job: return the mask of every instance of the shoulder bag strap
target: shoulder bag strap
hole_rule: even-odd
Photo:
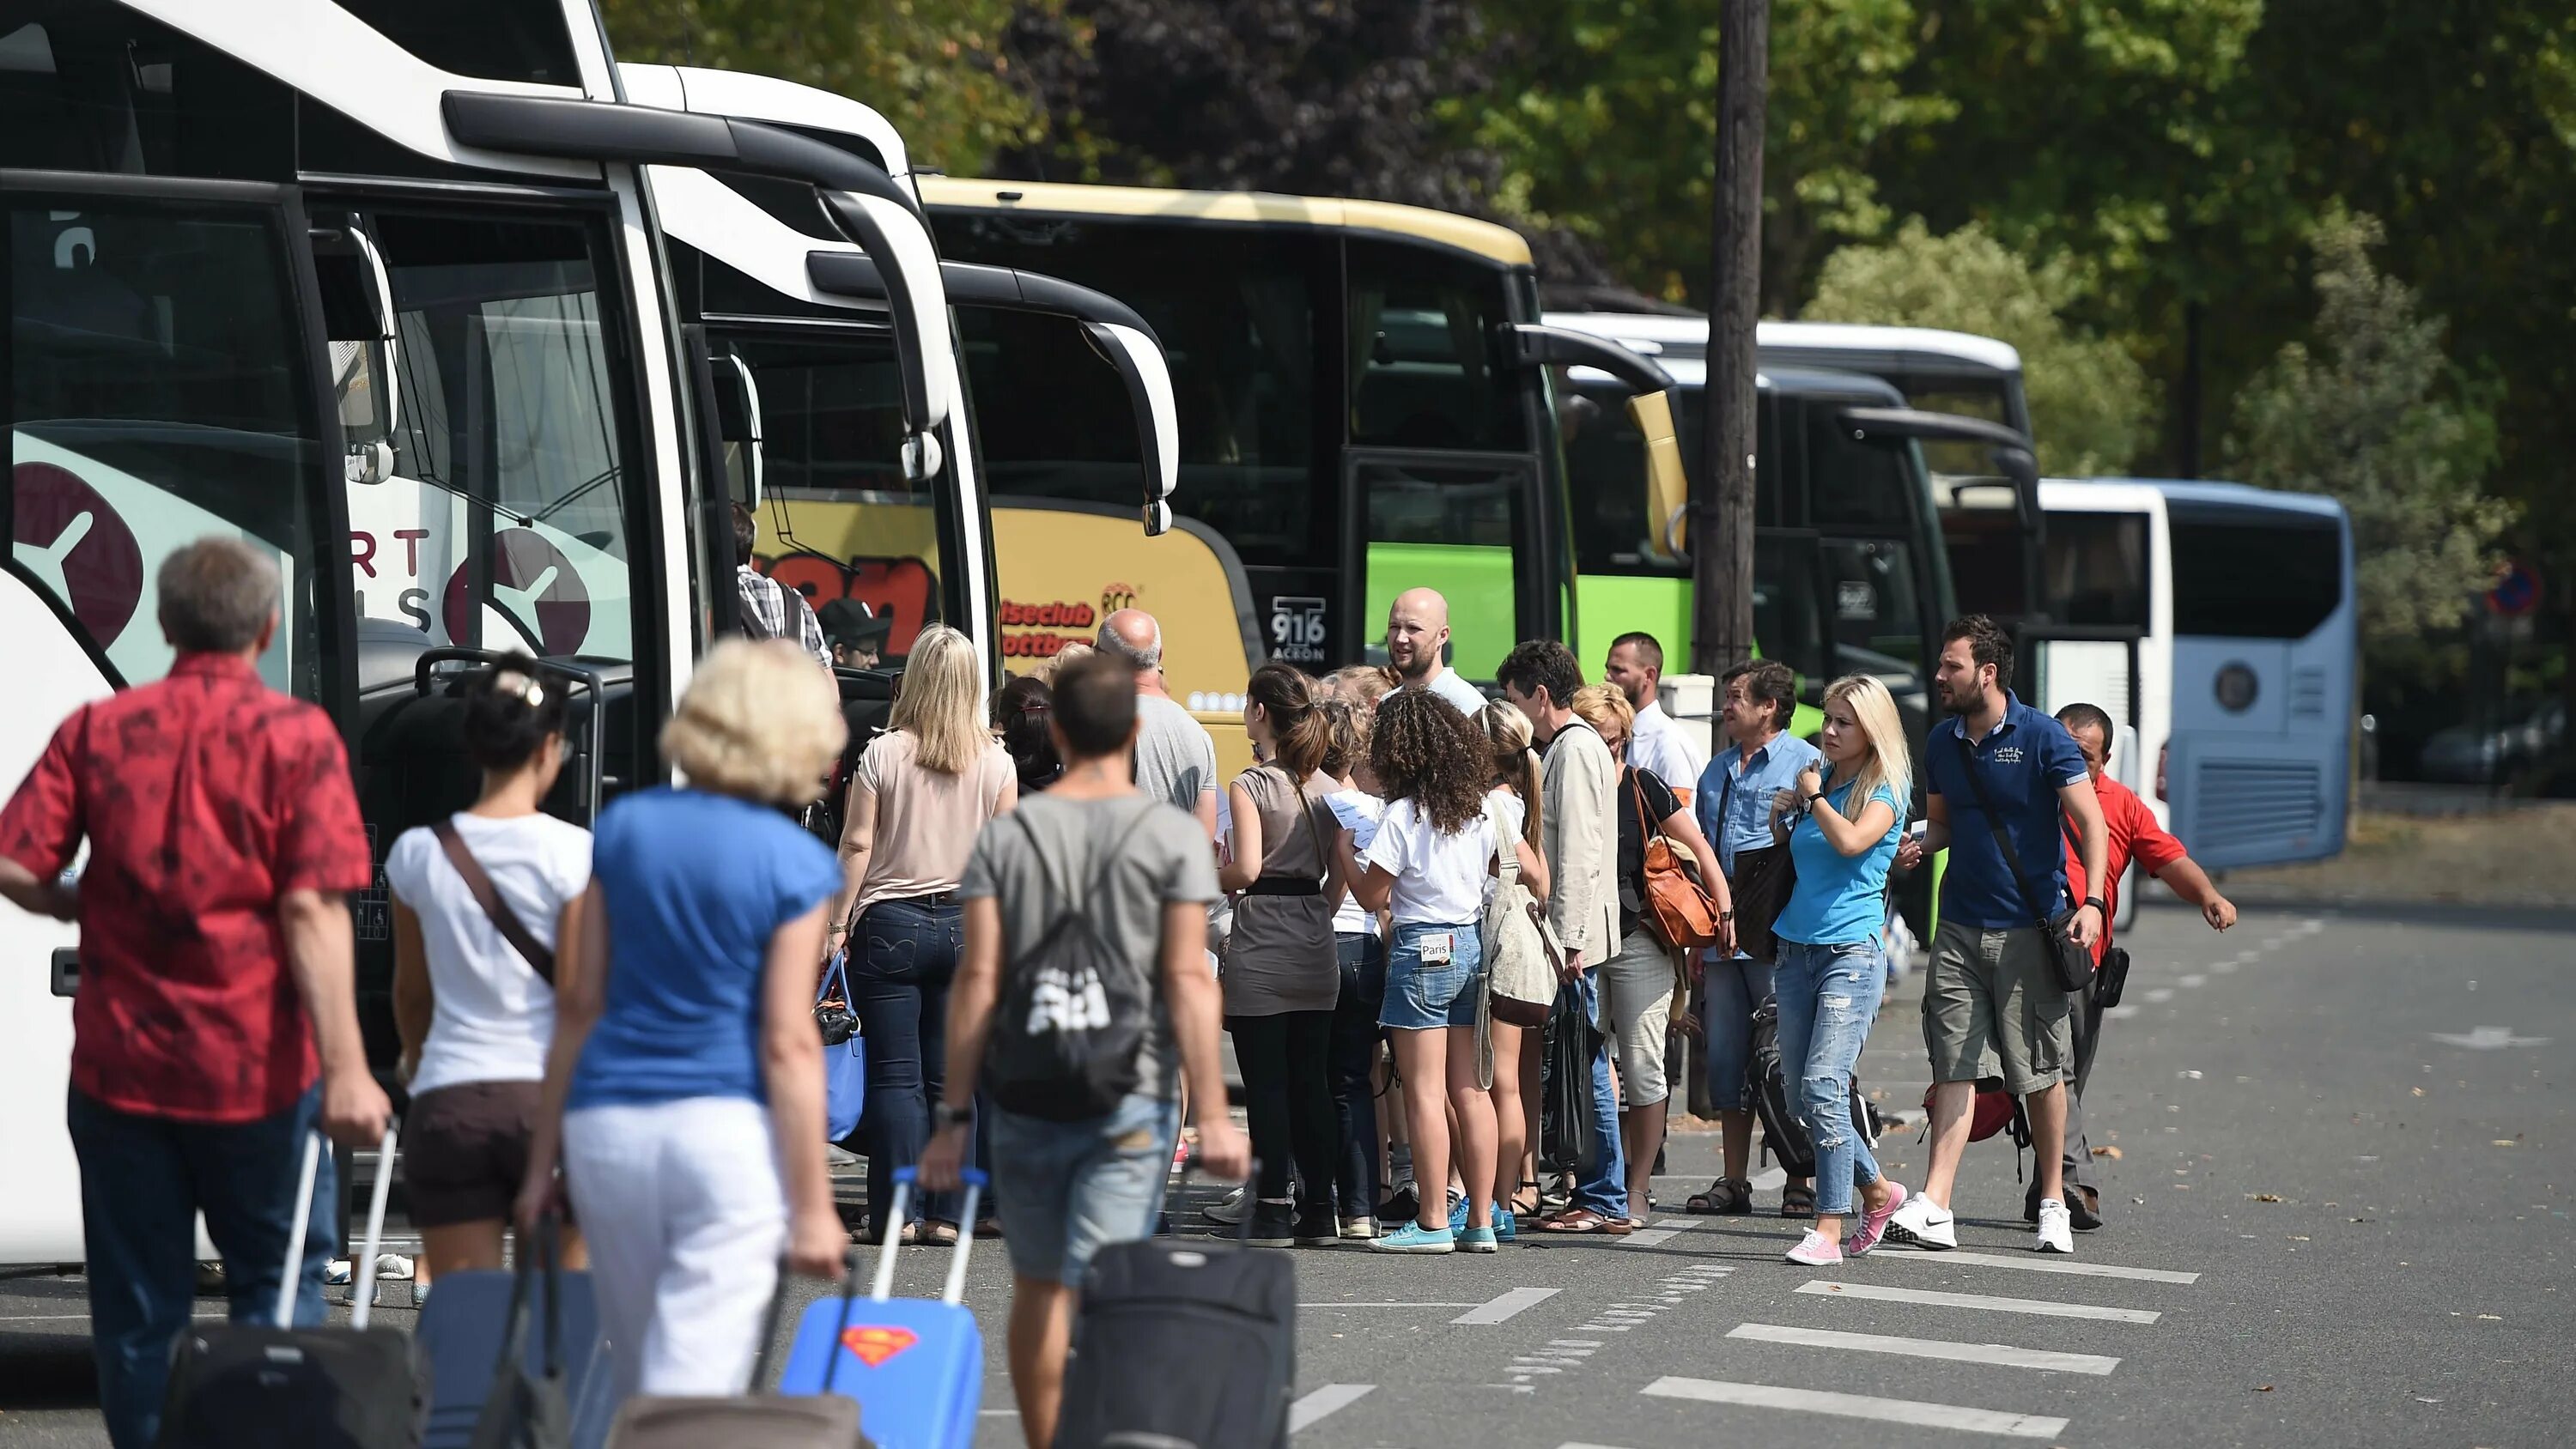
[[[489,920],[542,981],[552,988],[555,980],[554,953],[537,940],[499,894],[489,877],[458,834],[450,819],[440,819],[431,827],[447,858]]]
[[[1512,834],[1514,848],[1506,849],[1507,832],[1502,829],[1489,795],[1484,804],[1483,815],[1492,837],[1491,857],[1499,888],[1507,888],[1518,881],[1519,865],[1516,848],[1518,837]]]
[[[2031,913],[2034,923],[2045,932],[2048,927],[2048,912],[2042,909],[2024,874],[2016,851],[1979,773],[1974,752],[1962,732],[1953,736],[1972,790],[2009,868],[2026,909]]]

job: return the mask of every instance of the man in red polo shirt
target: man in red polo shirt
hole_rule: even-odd
[[[81,926],[68,1120],[81,1168],[91,1319],[103,1411],[116,1449],[146,1449],[156,1436],[172,1346],[192,1315],[196,1213],[223,1254],[234,1322],[266,1322],[275,1310],[304,1143],[317,1125],[343,1143],[373,1145],[385,1130],[390,1104],[368,1070],[354,1006],[353,927],[344,896],[371,883],[370,855],[340,739],[322,710],[266,688],[255,667],[279,624],[279,572],[266,557],[235,539],[205,538],[170,554],[158,572],[158,620],[178,656],[167,678],[82,707],[66,720],[0,815],[0,896]],[[322,1321],[321,1278],[337,1237],[331,1159],[324,1154],[302,1264],[297,1321]],[[60,880],[85,838],[91,855],[76,886]]]
[[[2117,914],[2119,888],[2133,860],[2199,910],[2213,930],[2226,931],[2236,922],[2236,911],[2174,837],[2161,828],[2150,808],[2130,789],[2104,773],[2115,726],[2107,712],[2092,704],[2076,703],[2059,710],[2056,717],[2074,738],[2087,764],[2104,817],[2108,839],[2106,888],[2098,893],[2109,903],[2104,932],[2092,947],[2098,967],[2111,943],[2109,921]],[[2070,1083],[2064,1167],[2073,1227],[2082,1232],[2100,1227],[2099,1193],[2093,1180],[2092,1153],[2084,1139],[2081,1100],[2097,1050],[2102,1017],[2098,972],[2095,981],[2078,994],[2071,1020],[2074,1030],[2074,1073]],[[2070,842],[2065,853],[2070,885],[2080,899],[2084,892],[2083,869]],[[2036,1221],[2036,1196],[2026,1202],[2026,1219]]]

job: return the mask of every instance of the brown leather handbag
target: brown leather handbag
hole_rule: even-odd
[[[1710,946],[1718,943],[1720,912],[1712,896],[1693,877],[1669,841],[1659,833],[1657,823],[1649,819],[1642,785],[1632,768],[1626,784],[1638,817],[1643,860],[1639,893],[1643,919],[1652,934],[1670,949],[1688,949]]]

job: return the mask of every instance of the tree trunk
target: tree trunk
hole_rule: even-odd
[[[1762,173],[1767,102],[1768,0],[1721,0],[1712,241],[1713,263],[1711,329],[1707,355],[1703,464],[1697,479],[1692,663],[1696,672],[1714,675],[1750,657],[1754,648],[1752,611],[1756,424],[1755,332],[1760,296]]]

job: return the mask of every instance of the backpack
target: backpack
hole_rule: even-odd
[[[1141,1085],[1139,1059],[1152,1019],[1150,967],[1140,969],[1123,958],[1104,937],[1091,910],[1060,883],[1025,814],[1013,813],[1040,867],[1048,922],[1033,941],[1006,962],[983,1070],[992,1101],[1005,1110],[1046,1120],[1077,1121],[1106,1116]],[[1135,832],[1154,811],[1150,803],[1097,859],[1091,902],[1102,898],[1106,878]]]
[[[1784,1068],[1778,1033],[1777,997],[1766,997],[1752,1017],[1747,1075],[1756,1113],[1762,1123],[1764,1149],[1793,1178],[1814,1178],[1816,1156],[1805,1124],[1800,1118]],[[1873,1106],[1862,1099],[1855,1070],[1849,1086],[1849,1117],[1855,1131],[1873,1145],[1881,1131],[1881,1119]]]

